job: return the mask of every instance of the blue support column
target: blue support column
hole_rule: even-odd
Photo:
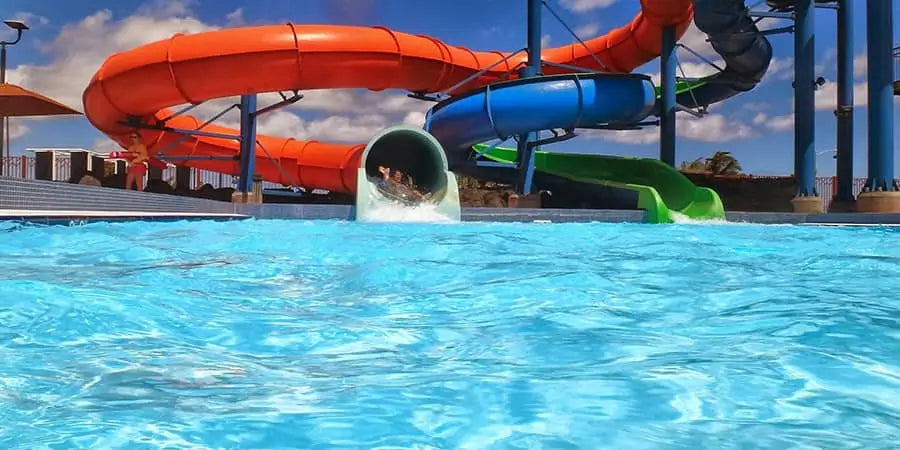
[[[797,197],[815,196],[815,163],[814,130],[815,111],[814,96],[815,53],[814,32],[814,15],[813,0],[797,0],[796,4],[795,33],[795,75],[794,86],[795,108],[795,174],[798,186]]]
[[[867,187],[870,191],[892,191],[894,174],[893,150],[894,145],[893,128],[893,91],[892,76],[893,9],[891,0],[868,0],[867,7],[868,88],[868,159],[869,167]]]
[[[676,156],[676,40],[676,32],[675,27],[665,27],[662,32],[661,75],[661,92],[662,100],[660,120],[660,160],[674,167]]]
[[[837,200],[846,202],[853,201],[853,184],[854,180],[853,167],[853,123],[854,95],[853,14],[852,5],[855,0],[839,0],[837,18],[837,47],[838,69],[837,73],[838,97],[836,114],[837,118]]]
[[[542,4],[541,0],[528,0],[528,9],[527,13],[528,21],[527,39],[528,49],[528,64],[519,72],[522,78],[541,76],[541,22]],[[517,154],[519,161],[519,173],[518,194],[527,195],[531,192],[534,169],[534,148],[529,145],[530,141],[537,140],[537,133],[527,133],[519,136],[518,150]]]
[[[241,114],[240,147],[240,169],[239,184],[237,190],[242,193],[248,193],[252,192],[253,186],[253,178],[255,171],[254,165],[255,161],[256,125],[256,121],[257,95],[242,95],[240,110]]]
[[[528,9],[527,13],[528,25],[527,31],[528,61],[527,65],[521,72],[521,77],[534,77],[540,75],[541,65],[541,25],[542,4],[541,0],[528,0]]]

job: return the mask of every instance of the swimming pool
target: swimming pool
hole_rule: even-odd
[[[900,229],[736,225],[542,224],[391,224],[252,220],[235,222],[97,223],[79,227],[0,226],[0,419],[0,448],[147,446],[179,448],[520,448],[677,448],[784,447],[798,443],[825,448],[884,445],[900,436]]]

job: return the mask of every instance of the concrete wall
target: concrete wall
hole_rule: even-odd
[[[84,211],[130,211],[163,212],[218,213],[234,213],[234,207],[232,203],[186,197],[157,194],[58,182],[34,180],[25,180],[18,178],[0,177],[0,209],[57,210]]]

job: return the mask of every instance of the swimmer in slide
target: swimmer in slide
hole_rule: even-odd
[[[411,177],[404,179],[403,172],[398,169],[391,170],[389,167],[379,166],[377,170],[382,174],[382,178],[378,180],[377,185],[389,195],[402,198],[409,197],[405,194],[410,194],[415,197],[418,201],[424,201],[431,197],[430,193],[424,194],[419,191],[415,186]]]

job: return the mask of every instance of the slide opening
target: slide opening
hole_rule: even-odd
[[[448,185],[447,174],[447,162],[442,147],[436,139],[424,130],[410,127],[395,127],[385,130],[369,142],[363,156],[363,165],[367,178],[375,182],[383,177],[378,167],[387,167],[392,178],[398,169],[402,174],[403,181],[407,183],[411,180],[411,186],[423,194],[431,194],[431,200],[439,200],[444,194]]]

